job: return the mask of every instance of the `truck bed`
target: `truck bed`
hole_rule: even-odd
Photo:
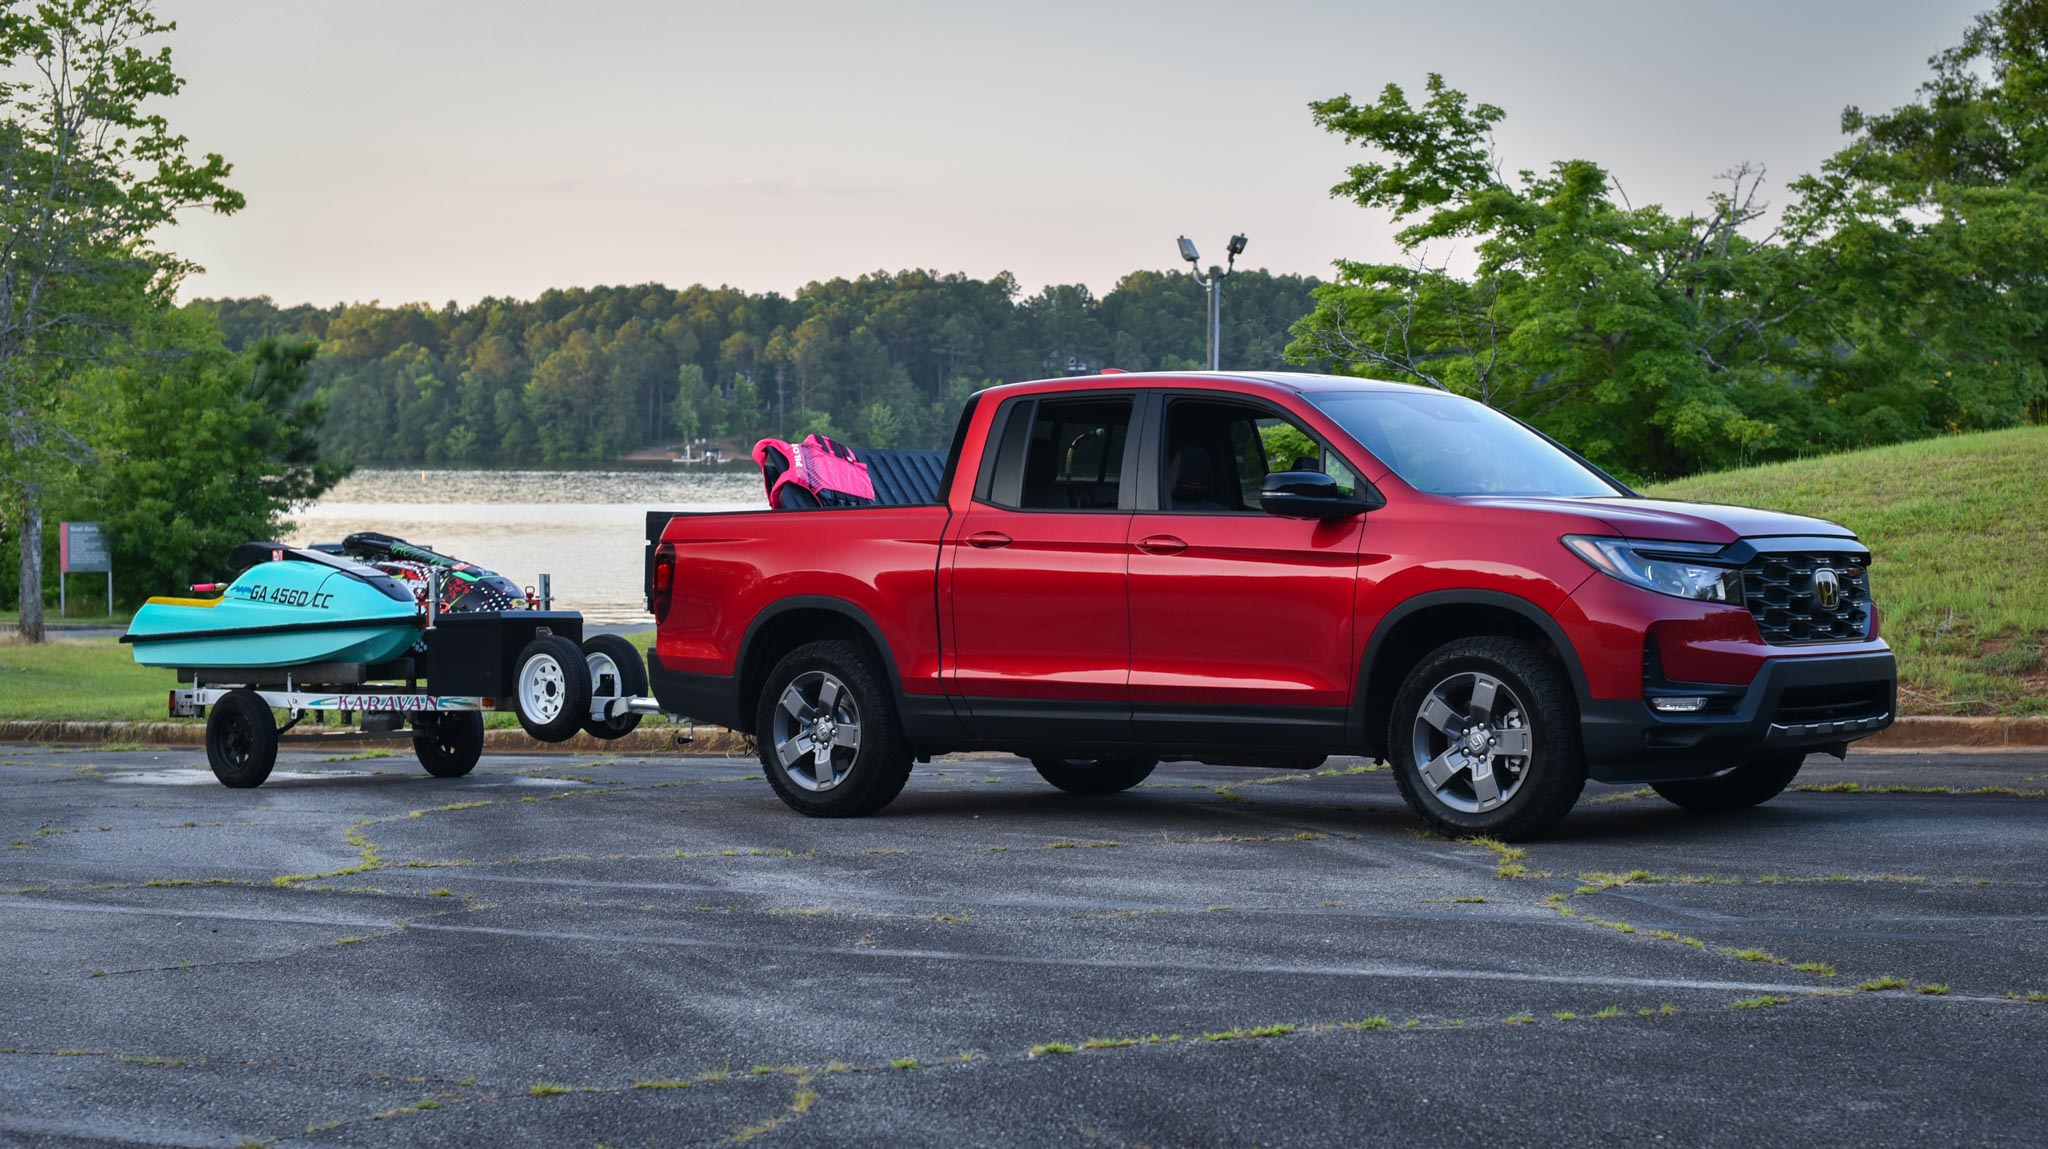
[[[880,506],[938,505],[943,501],[939,488],[944,472],[947,454],[938,450],[862,450],[858,457],[867,467]],[[677,510],[649,510],[645,518],[645,545],[643,555],[643,587],[651,586],[654,553],[670,520],[678,515],[697,513]],[[799,511],[781,511],[776,514],[807,513]],[[646,607],[653,609],[650,597]]]

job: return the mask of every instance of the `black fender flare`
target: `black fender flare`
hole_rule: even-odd
[[[743,633],[737,654],[734,677],[743,682],[757,640],[762,630],[777,618],[799,610],[822,610],[851,620],[863,630],[882,658],[894,691],[900,699],[903,693],[901,677],[893,653],[877,625],[865,611],[848,600],[825,595],[802,595],[778,600],[756,614]]]
[[[744,722],[752,722],[753,709],[745,695],[747,670],[761,632],[778,618],[799,610],[826,611],[851,621],[861,629],[882,659],[889,681],[900,725],[914,743],[957,741],[965,732],[949,694],[913,695],[906,693],[901,673],[893,651],[869,613],[850,600],[824,595],[799,595],[781,599],[762,610],[750,621],[740,641],[733,677],[734,710]]]
[[[1367,641],[1361,662],[1353,706],[1353,732],[1362,745],[1371,746],[1377,741],[1368,727],[1369,689],[1379,656],[1385,648],[1385,639],[1403,620],[1421,611],[1444,606],[1484,606],[1508,611],[1538,627],[1558,651],[1582,714],[1590,697],[1588,683],[1577,652],[1556,619],[1527,599],[1506,592],[1480,589],[1454,589],[1429,592],[1403,601],[1379,619]]]

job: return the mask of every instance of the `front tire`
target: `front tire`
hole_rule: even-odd
[[[414,720],[413,745],[416,757],[429,774],[439,778],[461,777],[471,772],[480,759],[484,743],[484,721],[481,712],[452,711]]]
[[[811,817],[855,817],[881,810],[902,791],[912,768],[912,752],[902,734],[887,673],[867,647],[846,641],[825,640],[804,644],[781,659],[766,677],[757,705],[754,730],[765,775],[785,804]]]
[[[1157,766],[1157,758],[1140,755],[1118,755],[1103,757],[1034,756],[1029,761],[1046,781],[1065,792],[1081,795],[1103,795],[1125,791],[1144,781]]]
[[[1791,784],[1802,767],[1805,756],[1804,752],[1788,752],[1756,758],[1719,775],[1705,779],[1652,783],[1652,788],[1669,802],[1692,811],[1712,813],[1729,812],[1749,808],[1769,801]]]
[[[1483,835],[1522,841],[1540,834],[1567,815],[1583,789],[1587,775],[1570,684],[1552,656],[1535,645],[1517,638],[1465,638],[1443,645],[1423,659],[1407,676],[1392,709],[1385,745],[1404,801],[1436,829],[1455,836]]]
[[[206,744],[209,764],[218,781],[231,788],[254,788],[265,781],[274,767],[278,745],[278,735],[274,715],[266,702],[254,691],[243,689],[230,692],[213,705],[207,721]]]
[[[513,704],[522,727],[532,738],[555,744],[573,736],[589,716],[591,684],[587,660],[577,643],[563,635],[549,635],[536,638],[524,647],[515,661]]]

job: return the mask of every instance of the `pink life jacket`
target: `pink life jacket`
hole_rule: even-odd
[[[767,438],[757,442],[752,456],[762,468],[768,501],[772,508],[861,506],[875,503],[874,490],[865,465],[859,462],[850,448],[815,433],[796,444]]]

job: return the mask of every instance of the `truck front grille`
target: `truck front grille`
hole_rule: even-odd
[[[1870,601],[1865,555],[1835,552],[1761,552],[1742,569],[1745,601],[1766,643],[1788,645],[1859,641],[1869,637]],[[1832,606],[1822,606],[1818,586],[1823,570],[1831,572],[1839,591]]]

